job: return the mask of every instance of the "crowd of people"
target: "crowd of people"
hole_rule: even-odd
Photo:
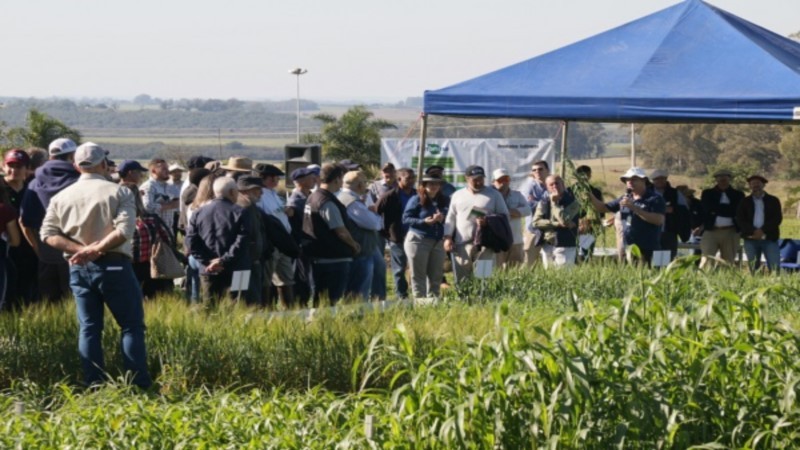
[[[173,249],[185,268],[182,286],[190,302],[233,295],[252,305],[292,307],[325,297],[333,305],[342,297],[376,299],[438,296],[446,284],[445,267],[451,265],[456,281],[469,277],[477,260],[492,260],[496,268],[541,264],[545,267],[569,267],[591,257],[598,224],[590,219],[589,210],[612,214],[605,224],[616,228],[620,257],[635,244],[643,261],[649,264],[657,250],[669,251],[670,259],[677,257],[678,242],[698,242],[704,265],[720,260],[734,262],[741,241],[754,271],[763,258],[769,271],[778,269],[781,210],[780,200],[764,191],[768,179],[760,175],[749,176],[750,196],[732,187],[730,171],[715,172],[716,184],[696,197],[688,186],[671,186],[666,170],[646,171],[633,167],[620,178],[625,194],[606,202],[599,190],[590,184],[592,169],[583,165],[576,170],[581,182],[569,187],[543,160],[534,162],[527,180],[514,190],[508,169],[498,168],[489,177],[479,165],[465,169],[466,187],[458,190],[443,178],[443,166],[427,167],[419,182],[413,169],[384,165],[377,180],[369,180],[358,164],[351,161],[300,168],[288,175],[272,164],[255,164],[247,157],[232,157],[225,163],[197,155],[185,167],[156,157],[145,166],[134,160],[106,161],[107,179],[133,192],[135,211],[130,257],[133,271],[145,299],[175,290],[174,279],[153,274],[154,251],[160,242]],[[3,309],[41,300],[56,301],[70,294],[70,266],[62,251],[47,243],[39,233],[52,198],[81,178],[74,157],[78,146],[67,138],[53,140],[47,151],[12,149],[5,153],[0,217],[5,257],[0,260]],[[490,233],[492,216],[504,217],[509,226],[508,249],[492,248],[475,240],[478,228]],[[230,285],[236,271],[249,271],[246,288]],[[278,190],[283,177],[295,187],[285,198]],[[394,293],[386,293],[387,258],[391,269]]]
[[[751,270],[758,270],[763,256],[769,271],[778,270],[782,203],[764,190],[769,180],[758,174],[748,177],[750,196],[732,187],[732,172],[721,170],[714,174],[716,184],[696,197],[688,186],[671,186],[667,171],[631,168],[620,178],[626,193],[608,202],[591,182],[591,169],[583,165],[576,170],[578,181],[570,187],[542,161],[536,161],[520,189],[512,189],[510,171],[500,167],[488,179],[483,167],[472,165],[465,169],[466,188],[458,189],[445,180],[443,166],[429,166],[418,180],[414,169],[383,165],[379,179],[371,181],[357,163],[347,160],[295,169],[288,176],[293,188],[285,200],[278,190],[285,173],[272,164],[256,164],[247,157],[230,157],[226,163],[202,156],[190,157],[186,167],[154,157],[146,167],[131,159],[116,164],[105,150],[92,142],[78,146],[68,138],[54,139],[47,151],[12,149],[4,153],[0,211],[0,307],[8,309],[39,301],[56,301],[74,295],[80,327],[79,347],[87,383],[97,382],[104,375],[101,342],[104,304],[120,326],[124,361],[139,386],[149,386],[144,347],[143,299],[175,291],[178,277],[188,300],[195,303],[233,297],[253,306],[291,308],[324,300],[333,305],[345,297],[367,300],[388,298],[385,254],[388,247],[395,299],[436,297],[448,283],[444,270],[449,260],[456,284],[471,276],[482,260],[499,269],[523,265],[565,268],[591,258],[598,223],[590,212],[614,214],[604,223],[617,229],[620,257],[634,245],[641,261],[649,264],[658,250],[676,257],[679,242],[698,242],[704,266],[716,261],[734,262],[741,238]],[[172,257],[178,272],[164,269]]]

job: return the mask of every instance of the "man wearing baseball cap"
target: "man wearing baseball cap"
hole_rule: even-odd
[[[297,168],[290,175],[294,184],[294,188],[287,202],[287,207],[293,209],[293,213],[289,217],[292,236],[296,244],[301,247],[310,239],[303,231],[303,221],[305,205],[316,183],[316,175],[312,169],[304,168]],[[296,260],[294,279],[294,297],[300,305],[306,305],[311,297],[311,260],[306,253],[301,253]]]
[[[70,294],[69,277],[69,267],[61,252],[40,241],[39,230],[52,197],[76,182],[80,174],[72,164],[77,147],[74,141],[67,138],[58,138],[49,145],[49,160],[35,171],[35,175],[23,197],[20,212],[20,218],[23,234],[36,252],[39,258],[39,265],[37,277],[40,297],[49,301],[58,301]]]
[[[731,184],[733,173],[725,168],[714,172],[715,186],[709,189],[704,189],[701,194],[701,202],[703,213],[703,225],[692,232],[696,235],[702,234],[700,245],[703,257],[700,266],[705,267],[719,252],[722,259],[730,264],[734,263],[739,242],[738,226],[735,221],[736,215],[739,205],[744,198],[744,192],[733,188]]]
[[[5,286],[6,293],[5,298],[7,307],[16,307],[32,303],[36,298],[37,290],[36,286],[37,282],[38,258],[30,244],[26,239],[21,239],[19,245],[8,249],[8,256],[12,263],[7,268],[8,275]],[[18,215],[23,197],[27,189],[30,158],[26,152],[20,149],[10,149],[5,153],[3,163],[4,183],[3,187],[8,195],[9,204]]]
[[[503,197],[509,212],[509,220],[514,240],[513,244],[509,250],[505,252],[500,252],[496,254],[496,262],[498,267],[512,267],[524,263],[523,242],[522,228],[524,224],[522,220],[532,214],[530,206],[524,196],[518,191],[510,189],[511,176],[507,169],[500,168],[492,172],[492,178],[493,186]]]
[[[509,211],[503,196],[495,189],[485,186],[485,171],[481,166],[473,165],[467,167],[464,173],[467,181],[467,187],[459,190],[453,194],[444,227],[444,250],[453,253],[455,262],[454,273],[457,283],[472,275],[474,262],[479,259],[484,260],[494,260],[495,254],[492,250],[485,248],[479,252],[473,244],[473,238],[476,226],[482,221],[487,214],[500,214],[508,216]]]
[[[626,194],[608,203],[604,203],[593,195],[591,197],[592,204],[596,211],[601,213],[610,212],[614,213],[621,212],[623,223],[623,233],[626,246],[636,245],[641,253],[642,260],[649,265],[652,260],[653,252],[661,249],[660,244],[660,236],[662,227],[664,223],[666,206],[663,198],[647,187],[647,176],[644,170],[638,167],[631,167],[620,179],[627,187]]]
[[[79,351],[86,385],[93,385],[105,381],[106,377],[102,346],[103,316],[105,304],[121,329],[121,344],[124,367],[132,376],[133,384],[146,389],[152,385],[146,363],[144,315],[141,290],[132,270],[132,240],[136,216],[134,195],[128,188],[108,181],[105,177],[107,170],[106,152],[97,144],[85,143],[75,151],[74,163],[81,173],[79,180],[52,198],[40,231],[41,240],[63,252],[69,262],[70,284],[75,300],[80,329],[79,334]]]
[[[756,174],[746,178],[752,193],[741,201],[737,209],[736,222],[740,228],[740,233],[744,241],[744,248],[751,272],[755,272],[760,268],[762,254],[765,258],[769,271],[775,273],[780,267],[780,249],[778,243],[780,236],[780,226],[782,222],[782,209],[780,199],[765,192],[765,185],[769,182],[765,177]]]

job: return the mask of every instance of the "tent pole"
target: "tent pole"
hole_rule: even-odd
[[[636,167],[636,159],[635,138],[635,127],[633,123],[631,123],[631,167]]]
[[[562,178],[566,178],[566,170],[567,148],[567,141],[568,125],[568,121],[562,121],[562,134],[561,153],[560,157],[561,161],[560,174]]]
[[[424,161],[426,145],[427,129],[427,115],[423,113],[421,116],[422,122],[420,134],[420,146],[419,151],[417,173],[417,177],[421,180],[423,172],[424,166]]]

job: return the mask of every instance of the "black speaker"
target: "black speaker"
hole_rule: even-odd
[[[285,147],[285,169],[286,173],[285,184],[288,190],[294,187],[293,181],[291,179],[291,173],[296,169],[306,167],[311,164],[321,164],[321,150],[322,148],[320,144],[287,144]]]

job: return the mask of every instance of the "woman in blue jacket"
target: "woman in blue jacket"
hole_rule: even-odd
[[[441,192],[443,181],[440,177],[426,176],[422,179],[417,195],[411,198],[406,207],[402,219],[404,224],[410,226],[404,242],[404,250],[410,263],[412,279],[412,294],[416,298],[439,296],[444,267],[445,253],[443,246],[444,224],[449,205],[449,198]]]

